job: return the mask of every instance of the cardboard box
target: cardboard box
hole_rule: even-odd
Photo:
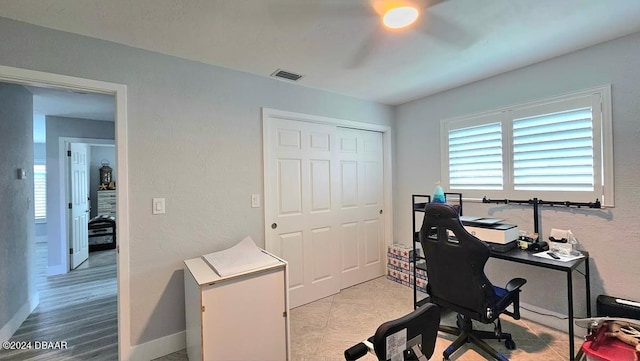
[[[401,260],[406,262],[410,262],[413,258],[413,249],[410,245],[400,244],[396,243],[388,246],[388,257]]]
[[[417,277],[427,280],[426,265],[426,261],[424,260],[419,260],[418,263],[418,268],[416,269],[416,273]],[[414,263],[410,263],[410,273],[413,274]]]
[[[404,270],[408,273],[411,271],[411,264],[407,261],[402,260],[388,257],[388,264],[393,266],[397,268],[400,268]]]
[[[387,272],[388,276],[392,277],[396,280],[399,280],[401,284],[401,282],[405,282],[409,283],[411,279],[409,274],[404,272],[400,271],[390,268],[388,268]]]

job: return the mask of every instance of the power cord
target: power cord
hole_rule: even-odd
[[[520,308],[539,315],[553,317],[562,320],[568,320],[568,317],[560,317],[556,315],[544,313],[527,308],[523,306],[520,306]]]

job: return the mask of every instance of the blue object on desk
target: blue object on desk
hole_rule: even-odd
[[[434,193],[432,201],[434,203],[446,203],[446,200],[443,189],[438,182],[434,190]]]

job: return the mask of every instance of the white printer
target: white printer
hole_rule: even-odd
[[[519,236],[519,231],[517,225],[502,223],[503,219],[488,218],[461,216],[460,219],[463,225],[468,232],[480,239],[486,242],[501,245],[506,245],[517,240]]]

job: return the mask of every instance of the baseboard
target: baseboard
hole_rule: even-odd
[[[57,265],[55,266],[48,266],[47,269],[47,276],[51,276],[55,275],[64,274],[68,272],[68,270],[66,266],[64,265]]]
[[[0,342],[8,341],[14,333],[22,324],[31,313],[35,309],[39,303],[39,293],[35,292],[34,296],[30,300],[25,303],[11,319],[11,320],[0,329]]]
[[[568,333],[568,327],[569,323],[567,315],[562,314],[535,306],[521,302],[520,303],[520,313],[522,318],[533,321],[542,325]],[[574,322],[574,335],[582,337],[586,335],[586,330],[579,327],[576,327]]]
[[[177,333],[159,338],[145,343],[132,346],[130,350],[130,360],[141,361],[146,361],[161,357],[183,349],[186,347],[186,331],[182,331]]]

